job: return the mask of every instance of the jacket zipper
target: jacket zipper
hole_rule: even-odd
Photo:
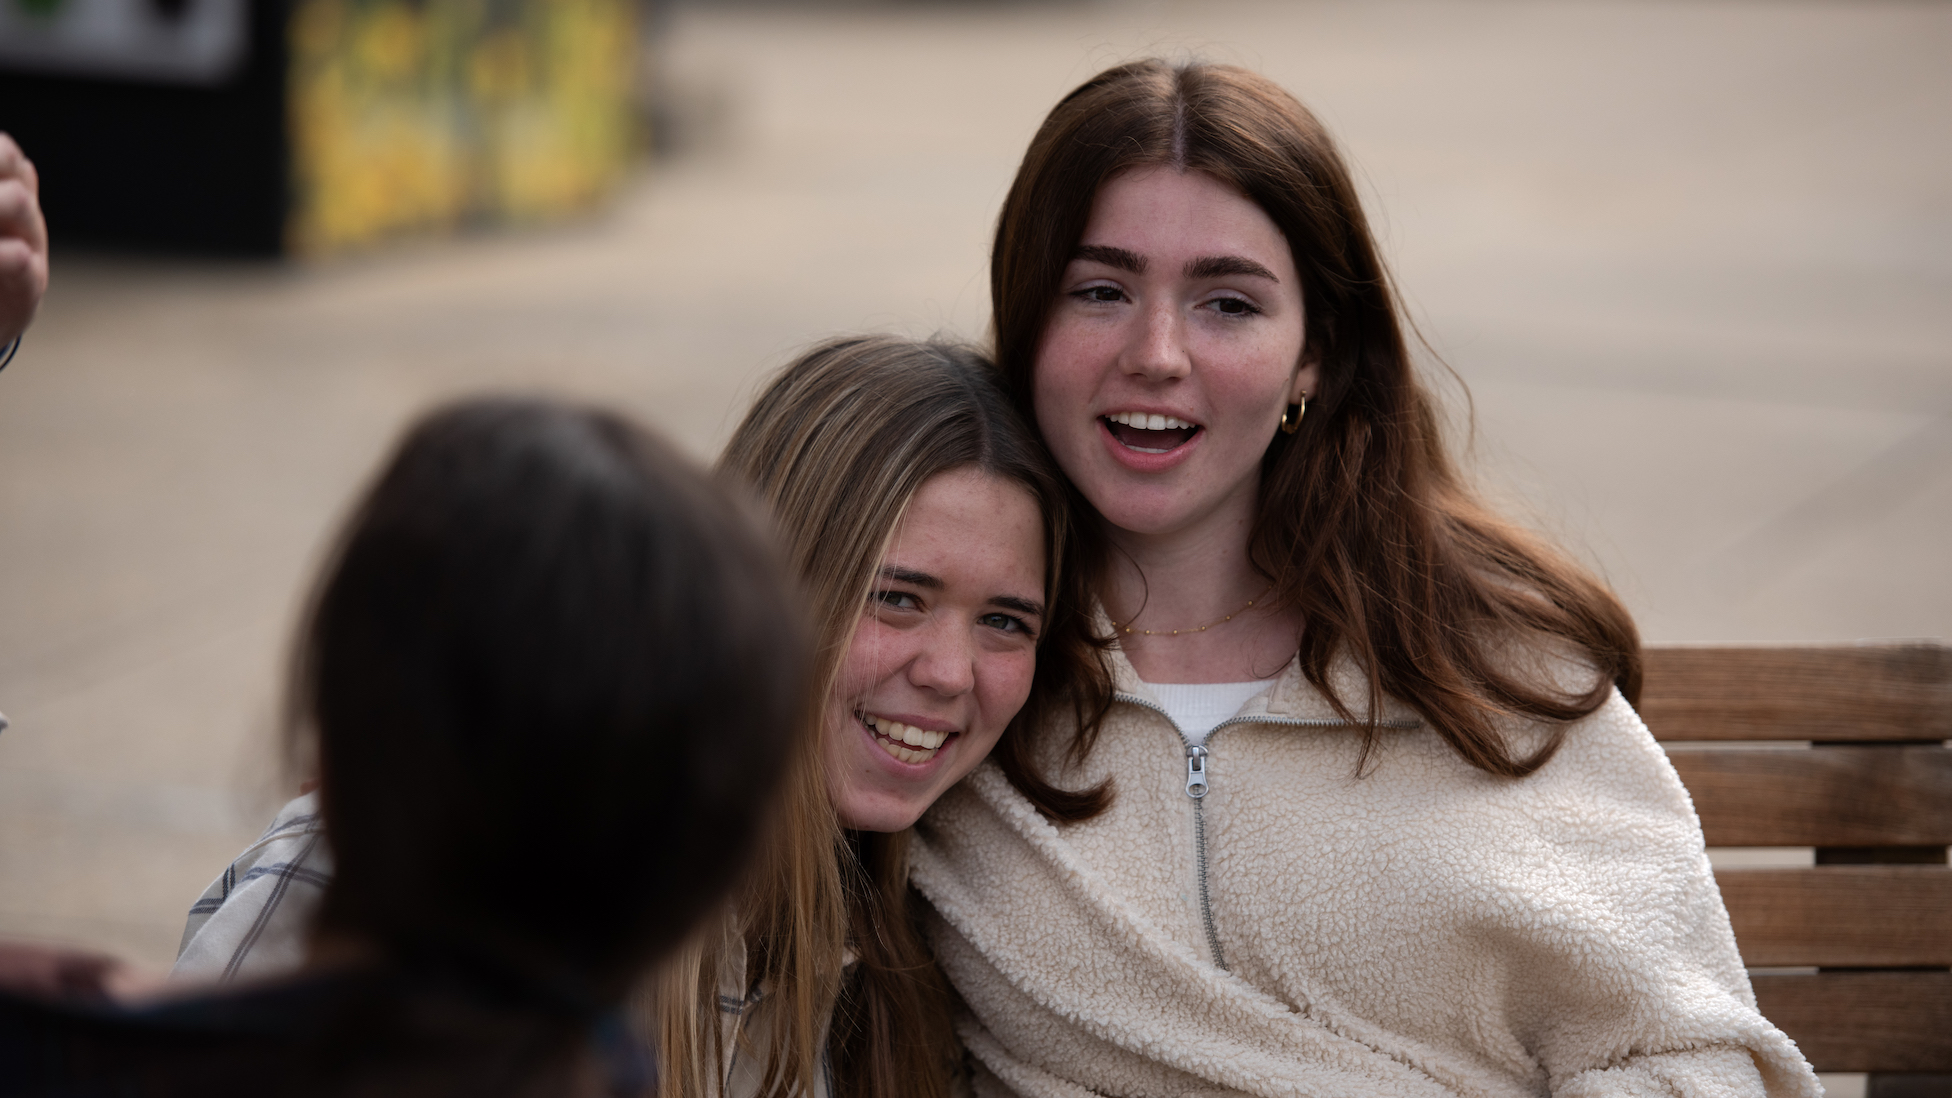
[[[1231,971],[1224,958],[1212,911],[1203,800],[1211,789],[1205,765],[1210,753],[1208,747],[1192,742],[1161,706],[1134,694],[1115,692],[1112,699],[1154,711],[1164,717],[1180,737],[1184,750],[1187,772],[1185,792],[1194,805],[1194,840],[1199,896],[1204,932],[1215,966],[1224,971]],[[1268,724],[1281,726],[1318,728],[1351,727],[1351,723],[1338,718],[1297,718],[1268,716],[1236,717],[1221,721],[1206,736],[1208,744],[1221,729],[1240,724]],[[1377,722],[1380,728],[1411,729],[1419,726],[1420,722],[1406,719],[1387,719]]]

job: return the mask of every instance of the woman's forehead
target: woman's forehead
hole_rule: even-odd
[[[1091,213],[1072,257],[1114,258],[1110,251],[1129,252],[1130,261],[1111,265],[1138,269],[1132,273],[1160,273],[1151,266],[1162,261],[1188,265],[1206,260],[1207,274],[1239,273],[1244,264],[1227,265],[1226,260],[1241,260],[1271,270],[1281,282],[1284,267],[1292,271],[1293,261],[1285,234],[1264,209],[1237,189],[1209,174],[1159,165],[1132,169],[1106,180],[1095,196]]]

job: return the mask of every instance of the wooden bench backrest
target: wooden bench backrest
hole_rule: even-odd
[[[1952,1073],[1952,868],[1945,863],[1952,828],[1952,650],[1935,644],[1764,648],[1650,647],[1639,711],[1691,791],[1709,847],[1815,847],[1814,867],[1721,869],[1716,873],[1745,963],[1753,968],[1819,968],[1818,972],[1751,974],[1762,1012],[1795,1039],[1818,1071]]]

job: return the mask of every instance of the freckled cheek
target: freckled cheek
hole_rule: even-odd
[[[1102,327],[1055,324],[1039,344],[1034,368],[1037,399],[1040,403],[1047,393],[1076,400],[1088,397],[1102,379],[1107,366],[1117,357],[1122,344],[1116,333]]]
[[[1209,369],[1240,370],[1286,374],[1298,361],[1303,343],[1303,329],[1298,321],[1277,325],[1257,325],[1244,329],[1230,322],[1194,328],[1189,335],[1190,350]]]
[[[999,733],[1015,716],[1027,699],[1034,679],[1036,657],[1029,653],[993,657],[991,665],[985,668],[982,686],[983,719],[985,724]]]
[[[1033,382],[1033,401],[1041,418],[1047,414],[1066,415],[1089,394],[1089,384],[1084,372],[1073,363],[1044,357],[1039,360]]]
[[[1090,392],[1043,383],[1041,379],[1034,392],[1034,414],[1041,434],[1067,472],[1080,454],[1096,440],[1097,422],[1084,413],[1090,408]]]
[[[899,670],[905,662],[912,644],[903,631],[887,628],[870,617],[863,619],[850,642],[834,685],[834,705],[842,707],[850,707]]]
[[[1207,396],[1216,412],[1237,417],[1256,419],[1278,414],[1279,407],[1284,404],[1294,362],[1266,354],[1232,356],[1209,369],[1205,380]]]

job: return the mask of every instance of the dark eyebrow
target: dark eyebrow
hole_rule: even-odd
[[[1279,284],[1279,280],[1269,269],[1259,263],[1241,256],[1226,255],[1200,258],[1188,261],[1184,269],[1184,276],[1190,279],[1203,279],[1233,275],[1260,277]]]
[[[894,582],[907,584],[933,590],[938,590],[944,587],[943,581],[933,575],[890,565],[882,567],[879,574],[883,578]]]
[[[897,583],[903,583],[932,590],[940,590],[945,586],[942,580],[930,574],[889,565],[881,568],[879,573],[882,578]],[[1035,601],[1007,595],[997,595],[986,600],[991,605],[1042,618],[1044,614],[1044,605]]]
[[[1040,618],[1044,617],[1044,609],[1042,604],[1034,601],[1011,596],[1000,596],[992,596],[988,601],[992,605],[1015,611]]]
[[[1146,266],[1145,258],[1129,250],[1110,246],[1090,245],[1080,245],[1072,258],[1092,261],[1135,274],[1142,274]]]

